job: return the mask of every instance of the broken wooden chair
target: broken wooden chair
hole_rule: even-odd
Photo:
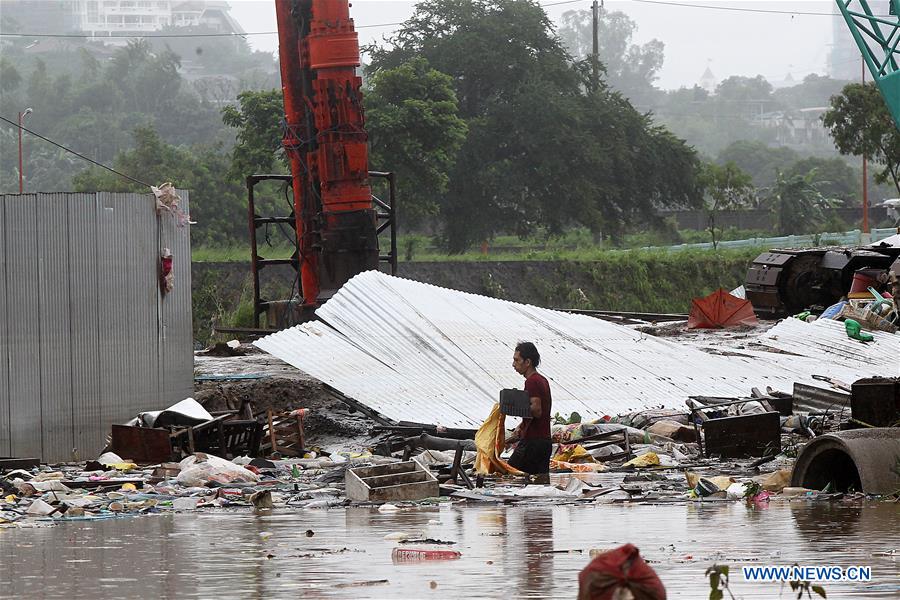
[[[281,456],[302,457],[305,451],[305,435],[303,421],[308,409],[298,409],[287,412],[276,412],[270,409],[266,413],[264,428],[260,449],[264,456],[270,456],[277,455]]]

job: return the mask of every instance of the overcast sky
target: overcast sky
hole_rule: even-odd
[[[835,13],[836,3],[824,0],[728,1],[694,0],[688,3],[719,8],[703,8],[674,5],[667,0],[660,3],[634,0],[606,0],[604,8],[625,13],[639,25],[634,42],[642,43],[655,38],[665,43],[665,62],[657,84],[664,89],[695,85],[708,64],[719,80],[731,75],[753,76],[760,74],[773,81],[784,79],[788,72],[798,81],[810,73],[826,74],[826,62],[832,42],[832,17],[799,13]],[[383,25],[403,21],[412,14],[415,2],[403,0],[353,0],[351,14],[359,30],[361,43],[371,43],[392,32],[397,25]],[[230,0],[232,14],[248,32],[272,31],[276,30],[273,0]],[[552,19],[557,20],[568,10],[590,9],[591,0],[578,0],[561,3],[557,0],[541,0]],[[277,48],[277,35],[258,35],[247,37],[253,48],[274,52]],[[759,13],[721,8],[772,11],[798,11],[793,14]]]

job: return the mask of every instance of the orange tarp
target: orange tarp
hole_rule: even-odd
[[[702,328],[719,328],[759,324],[752,306],[748,300],[735,297],[725,290],[721,288],[715,292],[703,298],[696,298],[692,300],[692,305],[687,325],[689,329]]]

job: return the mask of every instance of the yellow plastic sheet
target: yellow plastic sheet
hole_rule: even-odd
[[[601,463],[573,463],[551,459],[550,464],[550,471],[571,471],[577,473],[600,472],[606,470],[606,467]]]
[[[648,452],[627,462],[622,465],[624,467],[632,466],[638,468],[643,467],[658,466],[660,462],[658,455],[653,452]]]
[[[504,428],[505,416],[500,410],[499,403],[495,403],[489,416],[476,433],[475,442],[477,453],[474,466],[476,473],[485,475],[495,473],[503,474],[524,475],[524,473],[514,468],[499,456],[505,447],[505,432]]]
[[[565,446],[552,459],[553,461],[575,463],[592,463],[597,461],[582,445],[578,444],[573,446]]]
[[[737,481],[733,478],[728,476],[705,476],[702,478],[706,479],[721,490],[727,489],[731,484]],[[687,481],[688,487],[692,489],[696,487],[702,475],[689,471],[685,471],[685,476]]]

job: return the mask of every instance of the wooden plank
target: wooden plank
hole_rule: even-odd
[[[369,500],[373,502],[382,502],[412,500],[420,500],[431,497],[438,497],[440,493],[438,481],[434,480],[415,483],[409,483],[376,488],[370,491]]]
[[[371,488],[377,488],[389,486],[400,485],[408,483],[417,483],[428,480],[428,474],[423,471],[408,471],[408,472],[362,478],[362,481]]]

